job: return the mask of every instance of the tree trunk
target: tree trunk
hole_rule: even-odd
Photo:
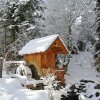
[[[3,58],[0,58],[0,78],[2,78],[2,72],[3,62]]]

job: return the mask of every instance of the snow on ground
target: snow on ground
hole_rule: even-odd
[[[79,52],[79,54],[77,55],[73,55],[69,64],[67,74],[65,76],[66,82],[68,86],[71,82],[71,84],[75,84],[76,88],[77,87],[83,82],[80,82],[80,80],[85,80],[94,81],[92,82],[85,83],[85,86],[86,92],[84,93],[81,92],[82,95],[79,96],[84,96],[85,94],[84,100],[100,100],[100,95],[96,97],[95,93],[100,93],[100,90],[98,89],[94,89],[94,87],[96,84],[100,84],[100,74],[96,72],[94,65],[93,55],[89,52]],[[4,74],[2,79],[0,79],[0,100],[48,100],[48,92],[45,90],[31,90],[27,89],[21,85],[21,81],[18,79],[11,78],[8,76],[3,72],[3,74]],[[91,96],[92,96],[92,98],[87,98]]]
[[[0,80],[0,100],[41,100],[39,99],[44,100],[48,100],[48,92],[45,90],[41,90],[35,91],[37,90],[32,90],[26,89],[24,86],[23,88],[19,80],[17,79],[9,78],[7,79],[3,78],[1,79]]]
[[[45,90],[35,90],[23,89],[19,89],[21,90],[17,90],[12,97],[11,100],[48,100],[48,92]]]

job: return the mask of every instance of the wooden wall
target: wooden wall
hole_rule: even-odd
[[[40,76],[42,75],[41,70],[41,55],[39,54],[30,54],[28,55],[24,55],[24,59],[28,65],[32,65],[31,64],[35,65],[38,71]]]
[[[49,49],[51,50],[49,50],[46,52],[41,54],[41,61],[42,75],[45,76],[46,74],[50,74],[52,69],[54,69],[55,65],[55,52],[54,54],[53,50]]]
[[[34,54],[24,55],[24,59],[28,65],[32,65],[31,64],[35,65],[38,71],[40,76],[45,76],[47,74],[51,73],[52,69],[53,70],[55,66],[55,54],[51,49],[47,51],[48,52]]]
[[[55,67],[55,53],[51,50],[49,50],[49,51],[41,54],[41,60],[42,64],[41,67]]]

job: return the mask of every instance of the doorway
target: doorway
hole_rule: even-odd
[[[30,70],[31,69],[32,74],[32,78],[37,79],[35,80],[39,80],[40,79],[40,75],[39,77],[38,72],[35,66],[36,65],[31,64],[32,65],[29,65]]]

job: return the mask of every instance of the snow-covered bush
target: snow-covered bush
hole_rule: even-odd
[[[61,100],[61,95],[67,95],[67,88],[63,88],[59,83],[60,82],[55,80],[56,76],[54,74],[50,74],[45,77],[40,78],[43,79],[43,84],[45,85],[44,88],[46,90],[48,90],[49,94],[49,100]]]
[[[79,96],[79,100],[85,100],[87,99],[83,96],[85,95],[80,94]]]
[[[17,68],[16,73],[20,75],[29,77],[30,79],[32,77],[32,73],[30,68],[26,66],[22,63],[23,64],[19,64],[21,65]]]
[[[8,61],[9,62],[5,61],[3,63],[3,71],[7,74],[15,74],[16,72],[16,70],[18,66],[19,65],[15,63],[11,63],[11,60],[10,62]],[[12,60],[12,62],[13,62],[13,61]]]

